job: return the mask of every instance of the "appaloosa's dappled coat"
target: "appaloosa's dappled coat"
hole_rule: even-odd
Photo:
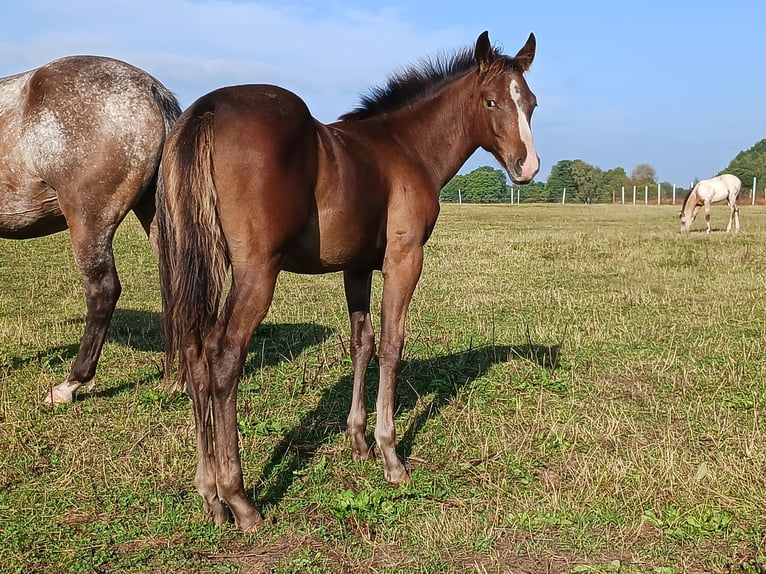
[[[535,57],[534,35],[513,58],[492,47],[485,31],[472,48],[404,70],[364,98],[359,107],[328,126],[313,119],[305,103],[294,94],[272,85],[246,85],[222,88],[200,98],[184,112],[168,138],[163,155],[164,195],[158,194],[159,248],[168,366],[178,357],[181,382],[192,397],[199,457],[195,481],[207,515],[219,525],[229,519],[229,509],[240,528],[251,529],[262,519],[245,495],[237,434],[237,388],[250,338],[269,308],[280,270],[311,274],[342,271],[350,320],[354,389],[347,427],[355,460],[372,456],[365,435],[364,375],[375,346],[370,310],[372,271],[383,270],[379,358],[380,374],[375,435],[386,479],[396,484],[410,479],[395,451],[394,405],[396,377],[404,342],[405,316],[422,269],[423,248],[438,217],[440,189],[479,146],[493,153],[517,184],[529,182],[540,168],[529,123],[536,101],[523,76]],[[232,283],[220,313],[219,306],[228,272]]]
[[[93,56],[73,56],[57,60],[31,71],[0,79],[0,237],[15,239],[38,237],[69,229],[75,258],[84,282],[87,310],[85,330],[74,364],[66,381],[50,389],[45,399],[49,404],[72,401],[78,387],[92,382],[110,321],[121,290],[113,256],[112,242],[116,229],[128,212],[133,210],[148,233],[154,236],[155,186],[160,185],[158,169],[165,138],[180,112],[176,99],[162,84],[145,72],[118,60]]]

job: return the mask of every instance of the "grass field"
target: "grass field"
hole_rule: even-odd
[[[99,366],[96,387],[70,406],[45,408],[39,399],[68,373],[83,329],[84,303],[67,236],[0,244],[0,572],[410,573],[601,572],[652,573],[711,572],[766,573],[766,297],[766,207],[742,207],[742,234],[727,236],[725,208],[714,207],[711,236],[698,219],[690,236],[678,235],[677,208],[669,206],[445,206],[427,250],[425,268],[408,317],[408,336],[398,390],[398,450],[411,472],[411,485],[388,487],[379,462],[353,463],[344,432],[352,380],[341,276],[281,276],[271,313],[254,337],[240,390],[240,433],[246,485],[267,521],[252,535],[206,523],[193,485],[195,449],[190,401],[184,395],[168,396],[160,387],[162,348],[158,323],[159,302],[154,257],[133,218],[119,231],[115,249],[124,289]],[[374,364],[369,375],[368,404],[373,409],[377,375]],[[379,302],[381,281],[375,276],[374,299]]]

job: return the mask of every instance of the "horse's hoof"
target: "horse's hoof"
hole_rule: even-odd
[[[224,505],[219,502],[214,504],[203,504],[205,513],[208,519],[214,524],[219,527],[227,524],[230,520],[230,516],[229,512]]]
[[[384,472],[385,477],[388,483],[394,486],[409,483],[411,480],[409,475],[405,468],[402,465],[401,469],[394,472]]]
[[[48,406],[54,406],[57,404],[65,404],[74,402],[75,395],[71,390],[66,388],[62,389],[53,386],[43,399],[42,403]]]
[[[370,448],[363,448],[359,449],[353,448],[352,451],[352,459],[355,461],[363,461],[372,460],[376,457],[373,450],[370,446]]]
[[[260,514],[256,511],[254,514],[237,520],[235,521],[237,526],[244,532],[253,532],[263,523],[263,519]]]

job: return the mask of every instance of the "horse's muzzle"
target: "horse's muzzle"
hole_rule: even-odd
[[[529,183],[538,172],[540,167],[539,156],[535,153],[519,158],[506,164],[508,173],[514,183],[521,185]]]

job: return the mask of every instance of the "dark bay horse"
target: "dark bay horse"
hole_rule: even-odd
[[[280,270],[310,274],[342,271],[351,327],[351,355],[355,379],[347,426],[354,460],[372,456],[366,440],[365,372],[376,348],[369,306],[373,270],[382,270],[384,283],[381,306],[380,371],[375,439],[382,458],[385,478],[393,484],[410,480],[395,451],[394,403],[396,378],[404,343],[405,316],[422,269],[424,246],[438,217],[440,189],[479,146],[493,153],[517,184],[529,182],[540,168],[529,122],[537,102],[524,77],[535,56],[535,39],[532,34],[515,57],[507,57],[491,45],[486,31],[478,39],[474,48],[408,68],[363,98],[359,107],[328,126],[314,119],[303,101],[286,90],[271,85],[248,85],[222,88],[201,97],[184,112],[168,138],[163,153],[164,195],[158,194],[158,241],[168,367],[178,358],[180,382],[192,397],[199,460],[194,484],[201,495],[206,515],[218,525],[229,519],[229,510],[240,528],[251,529],[263,519],[245,496],[237,434],[237,389],[250,338],[268,311]],[[219,306],[230,269],[231,286],[220,313]]]
[[[699,210],[704,206],[707,233],[711,233],[710,218],[711,204],[715,202],[726,201],[730,211],[730,215],[726,231],[731,232],[732,222],[735,221],[735,231],[740,232],[740,225],[737,201],[741,187],[741,179],[731,174],[723,174],[713,178],[699,181],[685,197],[680,211],[681,233],[688,233]]]
[[[87,311],[84,334],[74,364],[66,381],[52,388],[45,399],[47,403],[71,402],[78,388],[93,381],[98,360],[121,288],[113,257],[112,242],[116,229],[131,208],[154,243],[155,187],[162,184],[158,172],[164,140],[181,111],[176,99],[161,83],[147,73],[121,61],[97,56],[73,56],[54,61],[34,70],[0,79],[0,237],[15,239],[38,237],[69,229],[75,259],[84,282]]]

